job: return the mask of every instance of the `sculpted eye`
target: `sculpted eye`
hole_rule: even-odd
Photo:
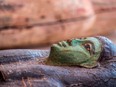
[[[84,46],[89,52],[91,50],[92,46],[92,44],[91,43],[88,43],[84,44]]]
[[[87,51],[89,51],[90,54],[94,53],[94,51],[92,43],[87,43],[83,44],[83,45]]]

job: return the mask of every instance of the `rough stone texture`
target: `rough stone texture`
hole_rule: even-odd
[[[62,40],[77,37],[95,35],[105,33],[115,29],[116,25],[115,26],[116,20],[116,15],[115,17],[116,11],[116,4],[115,0],[101,0],[103,1],[95,0],[22,0],[18,1],[14,0],[0,0],[0,49],[13,48],[17,48],[34,47],[39,46],[46,45]]]
[[[45,59],[44,60],[48,57],[49,53],[49,50],[44,51],[36,50],[3,50],[5,51],[0,51],[0,87],[115,87],[116,85],[116,60],[115,56],[112,60],[105,61],[99,64],[101,65],[97,67],[92,69],[90,69],[82,68],[74,66],[70,67],[66,66],[62,67],[63,66],[53,66],[45,65],[41,60]]]

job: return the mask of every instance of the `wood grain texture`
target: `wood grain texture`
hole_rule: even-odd
[[[108,33],[109,32],[115,29],[116,27],[115,22],[116,24],[116,15],[115,17],[116,11],[116,7],[115,3],[116,3],[114,0],[101,0],[103,1],[95,0],[46,0],[22,0],[18,1],[14,0],[0,0],[0,49],[17,48],[24,48],[42,46],[52,44],[58,41],[64,40],[77,37],[94,36],[100,34]]]
[[[49,54],[49,51],[33,50],[3,50],[5,51],[0,51],[0,62],[2,59],[2,62],[0,64],[0,87],[115,87],[116,85],[116,58],[114,57],[113,59],[101,62],[99,66],[95,68],[91,69],[82,68],[75,66],[77,67],[71,66],[72,67],[66,66],[51,66],[44,64],[41,63],[41,60],[47,58]],[[29,59],[27,60],[25,62],[25,59]],[[11,61],[15,59],[15,61]],[[4,62],[3,60],[4,58]]]

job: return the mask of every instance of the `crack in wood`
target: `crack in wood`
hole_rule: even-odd
[[[5,82],[6,80],[6,76],[4,72],[2,71],[0,71],[0,80],[1,82]]]
[[[116,7],[115,6],[111,7],[106,7],[108,8],[104,7],[103,7],[97,10],[96,13],[95,15],[84,16],[80,17],[78,17],[67,19],[60,19],[60,22],[59,19],[55,21],[41,23],[37,23],[33,24],[20,26],[12,25],[0,26],[0,31],[4,30],[15,29],[31,29],[32,27],[41,26],[39,27],[44,26],[60,25],[66,23],[76,22],[80,21],[84,21],[90,18],[95,16],[96,15],[98,15],[104,13],[112,12],[116,11]]]
[[[26,28],[26,29],[29,29],[36,26],[52,26],[52,25],[59,25],[59,24],[63,24],[63,23],[78,22],[78,21],[82,21],[91,18],[92,16],[83,16],[84,17],[70,18],[70,19],[62,19],[59,21],[58,19],[57,21],[53,21],[53,22],[35,23],[35,24],[27,25],[27,26],[0,26],[0,32],[1,30],[5,30],[6,29],[7,30],[7,29],[11,29],[12,28],[12,29],[16,29],[19,28],[19,29],[23,29]],[[94,15],[93,15],[94,16]]]

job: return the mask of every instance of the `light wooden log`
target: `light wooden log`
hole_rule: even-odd
[[[81,37],[90,36],[107,33],[115,29],[116,27],[116,18],[115,14],[116,14],[116,4],[115,0],[101,0],[103,1],[95,0],[22,0],[18,1],[14,0],[1,0],[0,3],[0,49],[17,48],[24,48],[41,46],[55,43],[55,42],[68,39]]]

